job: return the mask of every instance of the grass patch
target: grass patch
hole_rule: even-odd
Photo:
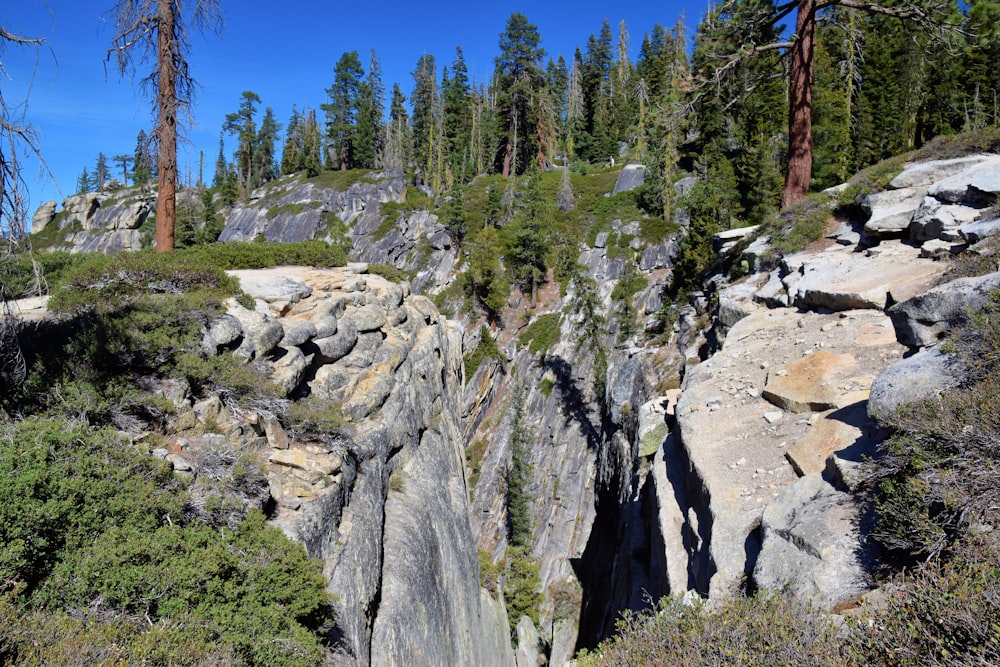
[[[64,244],[67,236],[84,230],[81,221],[75,218],[64,228],[60,230],[59,225],[63,223],[69,215],[66,209],[58,212],[53,220],[47,224],[43,230],[37,233],[33,232],[29,237],[33,248],[37,250],[45,250],[57,247]]]
[[[306,179],[302,182],[313,184],[317,186],[337,191],[345,191],[353,185],[362,182],[372,182],[371,176],[374,171],[367,169],[353,169],[351,170],[326,170],[314,177]]]
[[[298,215],[308,209],[316,207],[317,203],[313,202],[306,203],[304,202],[296,202],[292,203],[286,203],[271,207],[266,212],[266,217],[272,219],[282,215]]]
[[[433,198],[414,186],[408,185],[403,203],[392,201],[381,204],[380,212],[383,218],[372,234],[375,239],[380,240],[386,236],[396,225],[400,215],[419,210],[433,211],[435,207]]]
[[[809,244],[821,238],[832,216],[830,195],[820,193],[809,195],[771,217],[764,223],[753,237],[769,236],[771,248],[779,255],[785,255],[802,250]]]
[[[869,194],[882,191],[888,188],[890,182],[903,171],[905,156],[897,156],[878,163],[859,172],[847,182],[847,187],[837,194],[837,206],[842,207],[852,207],[858,205],[862,197]]]
[[[495,339],[487,328],[483,325],[480,332],[480,342],[476,349],[469,354],[464,360],[465,372],[466,379],[471,379],[475,374],[481,364],[486,358],[490,358],[502,361],[504,357]]]
[[[468,484],[470,491],[476,488],[481,472],[483,460],[489,443],[483,438],[479,438],[468,445],[465,451],[465,457],[466,465],[469,471]]]
[[[526,328],[519,338],[519,345],[527,347],[531,354],[545,353],[559,342],[561,336],[560,323],[561,313],[549,313],[538,317]]]
[[[539,390],[547,399],[551,394],[555,386],[555,379],[548,377],[543,377],[539,384]]]
[[[390,264],[373,264],[369,265],[368,272],[375,275],[378,275],[394,283],[400,283],[412,280],[412,276],[409,272],[405,272]]]

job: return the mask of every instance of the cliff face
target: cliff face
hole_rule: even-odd
[[[539,564],[543,602],[539,627],[518,618],[519,661],[537,659],[543,641],[550,664],[559,664],[610,633],[621,610],[646,608],[661,595],[693,592],[715,599],[746,589],[788,587],[826,610],[849,605],[871,587],[870,511],[856,499],[860,464],[882,437],[876,420],[897,405],[939,391],[955,379],[925,369],[950,367],[938,350],[903,356],[937,341],[1000,284],[995,275],[932,287],[946,267],[937,258],[977,244],[1000,229],[988,199],[1000,192],[995,156],[910,166],[892,183],[895,193],[868,196],[857,206],[863,217],[833,228],[826,239],[730,285],[720,276],[677,310],[672,329],[659,316],[678,246],[676,238],[649,245],[638,239],[639,224],[617,221],[578,256],[610,321],[602,341],[607,351],[607,373],[595,379],[594,354],[578,347],[581,323],[568,314],[574,291],[562,294],[550,276],[533,308],[515,292],[495,333],[500,352],[466,377],[462,361],[480,345],[482,322],[472,313],[446,321],[428,298],[366,272],[363,262],[332,271],[289,268],[237,273],[245,290],[258,298],[256,311],[233,307],[206,331],[205,352],[228,349],[269,365],[275,380],[290,398],[310,397],[342,414],[347,425],[317,443],[288,436],[263,413],[248,427],[233,415],[221,420],[262,441],[274,522],[324,562],[344,648],[361,663],[512,665],[515,660],[501,598],[480,587],[477,547],[499,562],[507,550],[507,474],[511,458],[511,400],[515,384],[522,389],[529,437],[531,556]],[[401,176],[375,174],[340,190],[292,179],[233,212],[222,235],[228,240],[334,238],[351,241],[353,259],[395,266],[414,275],[413,290],[431,294],[443,290],[459,269],[452,244],[436,216],[423,210],[400,213],[386,234],[381,205],[402,200],[406,188]],[[634,271],[646,284],[625,304],[615,288]],[[759,238],[745,253],[746,266],[753,267],[767,240]],[[526,344],[543,322],[549,326],[540,350]],[[191,407],[202,421],[214,414],[208,405]],[[636,266],[623,260],[623,244],[635,250]],[[621,331],[629,317],[639,333]]]
[[[496,638],[506,631],[506,620],[480,591],[478,563],[472,535],[462,453],[461,423],[455,405],[461,385],[461,332],[441,318],[429,301],[379,277],[364,274],[364,264],[344,270],[279,269],[235,272],[245,291],[257,297],[257,311],[246,311],[233,302],[229,313],[206,329],[206,349],[232,348],[271,367],[274,378],[293,397],[307,393],[347,420],[335,438],[314,442],[291,439],[272,423],[263,424],[268,443],[265,470],[276,507],[271,520],[323,562],[330,590],[336,597],[336,616],[342,647],[362,664],[511,664]]]

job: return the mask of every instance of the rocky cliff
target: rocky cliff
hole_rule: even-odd
[[[937,343],[1000,285],[997,273],[939,284],[955,251],[992,252],[989,239],[1000,227],[994,202],[1000,191],[1000,157],[986,155],[907,165],[884,193],[868,193],[814,245],[764,265],[771,240],[750,229],[720,236],[716,248],[751,273],[733,282],[719,274],[665,322],[662,309],[679,245],[676,237],[648,245],[637,238],[638,222],[618,220],[579,253],[578,260],[596,284],[602,312],[609,315],[606,376],[596,378],[593,352],[578,347],[581,323],[569,314],[574,289],[562,293],[550,274],[533,307],[515,291],[493,332],[500,352],[466,374],[463,363],[482,343],[483,323],[472,313],[445,320],[425,295],[441,292],[461,269],[445,229],[431,212],[404,209],[386,226],[382,206],[405,199],[406,185],[397,175],[367,175],[339,190],[292,178],[233,211],[223,233],[224,239],[285,241],[318,238],[351,243],[353,259],[396,266],[415,278],[397,285],[365,273],[363,264],[329,272],[294,267],[238,274],[244,290],[258,298],[255,311],[237,305],[205,331],[205,353],[228,349],[268,365],[286,395],[335,407],[345,421],[332,437],[313,441],[283,432],[268,415],[230,415],[214,406],[190,405],[192,419],[225,423],[260,443],[277,525],[321,559],[337,603],[342,644],[359,662],[377,664],[561,664],[610,633],[621,610],[646,608],[660,595],[732,596],[740,591],[788,587],[826,611],[848,607],[869,590],[876,555],[868,536],[871,509],[859,500],[860,466],[884,435],[879,420],[896,407],[958,382]],[[510,460],[514,384],[523,389],[530,468],[531,557],[539,564],[543,602],[538,628],[525,617],[516,623],[520,646],[515,657],[502,598],[480,587],[477,548],[499,563],[507,548],[507,476]],[[646,282],[625,309],[614,287],[634,272]],[[177,444],[175,469],[185,473],[184,445]],[[626,189],[642,175],[634,168],[625,173]]]
[[[228,313],[207,326],[203,346],[208,354],[228,349],[266,367],[285,394],[309,401],[340,427],[316,440],[288,433],[265,411],[239,414],[212,398],[189,406],[178,416],[175,439],[168,446],[176,470],[198,474],[196,439],[185,437],[185,427],[205,423],[243,443],[256,443],[274,505],[271,520],[322,562],[335,603],[340,645],[361,664],[513,664],[505,614],[480,586],[462,458],[462,425],[455,405],[461,388],[461,331],[441,317],[427,298],[410,294],[407,287],[364,273],[367,267],[355,263],[346,269],[314,270],[298,267],[236,272],[243,289],[257,300],[255,311],[231,302]],[[183,406],[187,400],[182,392],[174,398]]]

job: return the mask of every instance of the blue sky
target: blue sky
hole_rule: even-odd
[[[218,148],[219,133],[226,114],[237,110],[242,91],[252,90],[261,97],[262,107],[271,106],[279,122],[286,124],[293,105],[319,108],[333,79],[333,66],[344,51],[357,50],[367,68],[368,53],[374,48],[381,60],[387,92],[397,81],[408,98],[412,87],[411,72],[422,53],[434,54],[440,67],[452,63],[456,46],[462,46],[471,75],[483,81],[491,74],[499,37],[511,12],[523,12],[539,29],[543,47],[553,58],[562,54],[568,61],[578,45],[582,50],[589,35],[598,32],[605,17],[616,35],[619,21],[625,20],[630,35],[633,60],[645,33],[657,22],[670,28],[684,10],[689,37],[707,5],[681,0],[621,4],[586,0],[525,3],[456,1],[421,3],[389,0],[336,3],[319,0],[278,3],[259,0],[220,0],[225,23],[220,35],[191,34],[190,70],[199,83],[186,143],[180,145],[180,179],[196,181],[199,151],[205,152],[205,178],[209,182]],[[25,116],[38,130],[43,155],[55,179],[39,174],[37,163],[29,162],[25,175],[30,194],[29,214],[45,200],[61,200],[74,192],[77,178],[84,167],[92,169],[99,151],[109,156],[133,152],[138,131],[151,128],[150,102],[133,80],[120,78],[110,63],[105,68],[105,54],[113,35],[113,23],[106,14],[114,0],[10,0],[0,11],[0,24],[10,31],[47,40],[39,49],[9,46],[0,54],[7,76],[0,75],[0,86],[8,104],[27,102]]]

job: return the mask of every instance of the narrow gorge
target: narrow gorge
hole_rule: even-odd
[[[562,665],[611,635],[622,611],[651,609],[662,596],[719,601],[747,592],[787,589],[826,612],[849,610],[873,590],[878,556],[869,537],[873,512],[859,493],[865,463],[886,435],[881,418],[897,407],[948,390],[948,374],[932,371],[941,340],[1000,287],[996,264],[982,277],[951,280],[946,257],[962,252],[993,253],[990,239],[999,229],[1000,157],[991,154],[907,164],[882,192],[867,192],[836,212],[825,203],[826,232],[802,250],[780,254],[772,242],[788,228],[746,229],[716,235],[717,271],[683,301],[672,304],[669,289],[685,229],[651,239],[638,220],[619,218],[573,249],[581,280],[559,282],[550,268],[534,294],[516,290],[492,321],[470,305],[462,287],[463,258],[439,213],[406,204],[414,189],[400,173],[370,172],[338,190],[296,176],[270,184],[228,213],[220,241],[288,243],[319,239],[349,247],[350,263],[337,269],[290,266],[229,272],[252,301],[231,299],[201,332],[203,355],[232,354],[264,367],[285,400],[336,411],[339,421],[326,432],[290,433],[268,411],[236,410],[217,396],[195,396],[182,384],[163,382],[155,389],[176,407],[157,455],[194,483],[207,473],[197,461],[219,439],[256,454],[267,481],[259,503],[272,523],[321,561],[336,615],[335,640],[347,662],[378,665]],[[136,192],[130,198],[75,197],[38,211],[35,231],[59,229],[56,245],[75,251],[137,249],[149,202]],[[489,574],[512,558],[508,515],[513,433],[529,433],[527,494],[531,529],[528,555],[538,569],[536,617],[509,618],[508,576]],[[588,322],[572,308],[590,283],[606,325],[597,347],[581,344]],[[641,184],[642,170],[632,166],[621,171],[608,197]],[[28,324],[46,320],[44,300],[23,301],[19,317]],[[523,401],[523,416],[513,409],[516,392]]]

